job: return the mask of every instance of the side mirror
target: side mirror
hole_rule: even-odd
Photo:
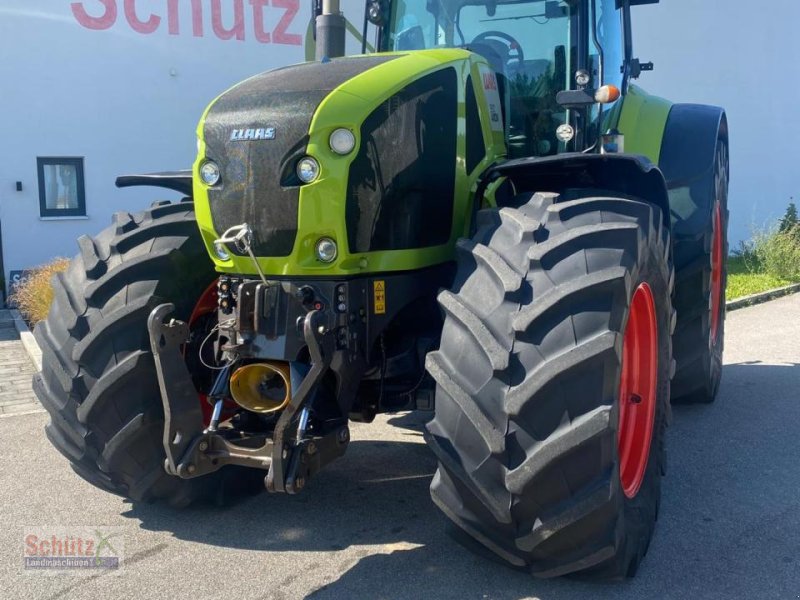
[[[556,98],[556,102],[563,107],[568,108],[579,108],[589,106],[596,103],[603,104],[611,103],[617,100],[621,95],[620,91],[615,85],[605,85],[593,90],[582,89],[576,90],[564,90],[557,93]]]
[[[563,90],[558,92],[556,96],[556,102],[561,106],[567,108],[578,108],[588,106],[595,104],[595,98],[586,90],[580,89],[582,90]]]

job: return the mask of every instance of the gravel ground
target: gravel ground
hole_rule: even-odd
[[[669,436],[669,472],[664,482],[662,512],[650,553],[634,580],[621,584],[592,584],[565,579],[540,581],[473,556],[444,535],[445,520],[430,502],[427,489],[435,465],[420,437],[424,414],[383,416],[370,425],[353,425],[353,441],[346,457],[319,475],[299,497],[257,495],[228,508],[195,508],[178,512],[152,505],[135,506],[92,487],[73,474],[66,462],[46,441],[41,430],[48,417],[37,413],[0,419],[0,501],[3,506],[0,531],[0,583],[6,598],[410,598],[538,598],[549,600],[576,598],[800,598],[800,294],[731,313],[727,322],[726,363],[722,388],[716,405],[676,408]],[[85,578],[24,573],[20,565],[25,527],[96,525],[123,527],[126,563],[122,573]]]

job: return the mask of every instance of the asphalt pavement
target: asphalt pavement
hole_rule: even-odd
[[[800,598],[800,294],[731,313],[727,320],[724,381],[716,404],[675,408],[668,440],[669,469],[664,482],[661,514],[650,551],[636,578],[621,584],[596,584],[564,579],[542,581],[474,556],[444,535],[445,519],[430,501],[427,488],[435,465],[420,436],[424,413],[383,416],[370,425],[353,424],[349,454],[316,477],[299,497],[256,495],[227,508],[201,507],[178,511],[155,505],[136,505],[98,490],[77,477],[42,435],[46,414],[0,417],[0,598],[232,598],[399,599],[442,598],[475,599],[732,598]],[[119,574],[81,577],[24,572],[22,568],[23,534],[33,526],[121,526],[125,544],[125,565]]]

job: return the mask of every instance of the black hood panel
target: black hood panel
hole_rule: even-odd
[[[253,251],[259,256],[289,256],[293,248],[297,232],[299,185],[293,175],[295,162],[304,154],[311,120],[322,100],[334,89],[349,79],[395,57],[389,56],[338,59],[325,63],[307,63],[278,69],[255,76],[236,86],[218,98],[207,113],[203,130],[207,158],[214,160],[220,167],[222,176],[220,184],[209,190],[209,201],[215,230],[220,234],[232,226],[248,222],[254,233]],[[232,139],[233,131],[260,130],[268,131],[273,128],[275,137],[261,134],[261,139]]]

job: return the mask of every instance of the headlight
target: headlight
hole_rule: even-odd
[[[556,136],[560,141],[565,143],[571,141],[575,134],[575,130],[571,125],[567,124],[562,124],[557,128],[556,132]]]
[[[329,142],[331,149],[336,153],[342,155],[346,155],[354,149],[356,141],[353,133],[348,129],[340,128],[333,131],[330,137]]]
[[[214,243],[214,249],[217,256],[220,260],[226,261],[230,259],[230,255],[225,246],[222,242],[218,241]]]
[[[217,164],[213,161],[207,160],[200,166],[200,177],[205,184],[209,186],[215,186],[220,180],[220,170]]]
[[[583,87],[589,84],[591,80],[591,76],[589,72],[585,70],[581,69],[575,73],[575,80],[578,85]]]
[[[316,244],[316,254],[318,259],[322,262],[329,263],[335,260],[338,252],[336,243],[333,239],[325,237],[318,240]]]
[[[296,170],[298,176],[301,181],[305,183],[311,183],[318,178],[320,170],[320,165],[313,157],[305,157],[298,162]]]

